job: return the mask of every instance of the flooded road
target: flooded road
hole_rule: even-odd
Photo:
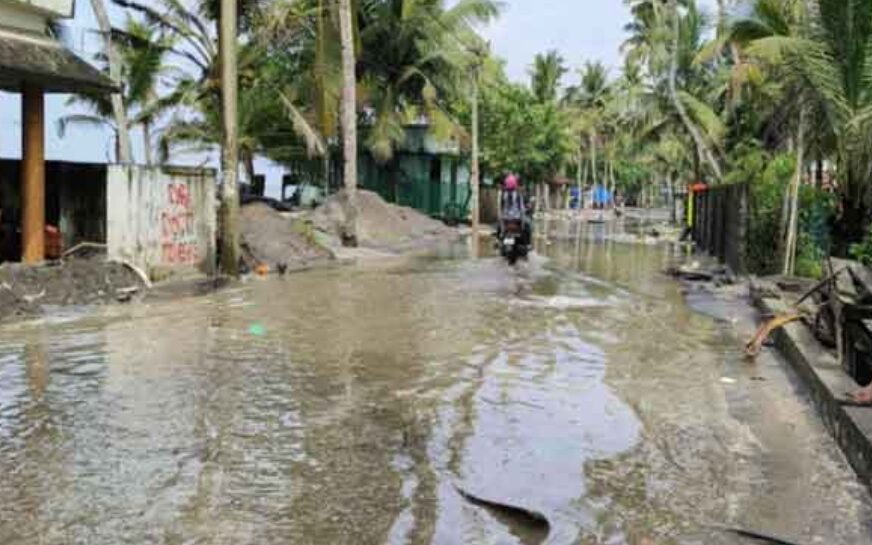
[[[872,503],[783,364],[767,351],[754,366],[742,362],[739,348],[754,326],[747,306],[692,294],[686,302],[677,283],[659,273],[682,254],[671,246],[618,243],[607,235],[612,226],[593,226],[581,236],[542,245],[541,255],[513,270],[494,257],[470,259],[463,247],[445,249],[444,255],[254,281],[206,296],[120,307],[0,328],[0,543],[7,544],[620,544],[750,544],[719,527],[730,526],[772,534],[797,543],[855,544],[872,542]],[[542,513],[549,521],[548,528],[472,500],[471,496]]]

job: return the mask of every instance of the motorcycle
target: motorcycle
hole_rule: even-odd
[[[523,232],[523,225],[521,219],[505,220],[503,231],[499,234],[499,238],[498,242],[501,255],[505,258],[510,265],[514,265],[518,259],[526,258],[529,251]]]

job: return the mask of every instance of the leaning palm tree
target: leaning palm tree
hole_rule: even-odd
[[[110,21],[102,0],[91,0],[91,6],[98,23],[105,45],[105,54],[108,66],[108,73],[113,83],[117,86],[121,86],[122,81],[120,59],[113,41]],[[111,95],[110,101],[116,129],[117,140],[116,151],[116,159],[122,163],[129,163],[132,159],[132,155],[126,109],[122,94],[117,92]]]
[[[72,126],[108,127],[115,135],[115,157],[120,162],[124,162],[124,135],[137,125],[143,130],[143,153],[146,165],[152,164],[152,129],[155,122],[164,112],[169,105],[158,100],[158,87],[160,79],[170,71],[164,61],[167,52],[172,46],[172,41],[164,36],[159,36],[153,28],[135,20],[128,18],[124,30],[112,30],[113,49],[120,60],[121,85],[122,91],[120,98],[125,110],[123,126],[119,126],[114,100],[101,95],[81,94],[72,96],[67,103],[78,106],[84,111],[74,114],[65,115],[58,120],[58,133],[62,138]],[[97,61],[104,65],[103,71],[109,73],[107,54],[97,54]]]
[[[166,35],[159,35],[154,27],[132,19],[128,19],[124,32],[116,32],[114,39],[120,43],[120,52],[123,65],[122,72],[125,84],[128,109],[132,115],[131,124],[142,127],[144,160],[147,165],[151,165],[153,161],[153,130],[155,122],[161,117],[169,105],[159,101],[159,85],[162,77],[169,74],[172,69],[165,64],[166,55],[173,46],[173,39]]]

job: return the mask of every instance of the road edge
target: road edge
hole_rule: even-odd
[[[845,405],[842,401],[846,398],[847,393],[857,388],[856,384],[841,368],[836,358],[821,345],[803,322],[796,322],[776,330],[772,335],[775,346],[806,387],[825,426],[835,440],[860,480],[872,491],[872,407],[861,407]],[[756,294],[752,292],[752,302],[761,314],[770,316],[783,314],[788,311],[788,306],[781,300]]]

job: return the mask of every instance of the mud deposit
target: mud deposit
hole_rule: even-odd
[[[75,258],[36,267],[27,267],[16,264],[7,264],[0,266],[0,322],[18,318],[39,316],[54,306],[68,306],[99,305],[128,299],[144,285],[136,273],[119,263],[109,262],[100,254],[87,257]]]
[[[800,544],[854,545],[870,543],[872,504],[806,398],[774,354],[765,349],[754,366],[744,362],[741,347],[756,325],[742,300],[685,299],[678,283],[661,272],[687,257],[675,246],[619,243],[618,226],[600,225],[581,231],[553,224],[561,238],[539,242],[540,255],[513,269],[491,254],[473,260],[463,246],[441,256],[256,279],[205,296],[104,307],[82,319],[13,324],[0,329],[0,544],[86,544],[516,545],[746,545],[754,542],[724,528],[742,528]]]

